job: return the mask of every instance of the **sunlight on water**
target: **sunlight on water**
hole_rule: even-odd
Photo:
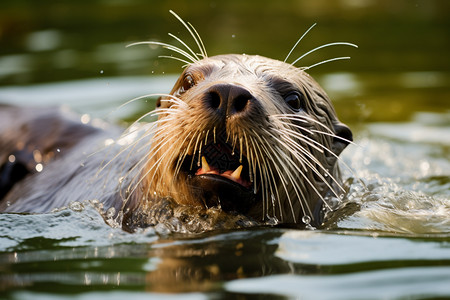
[[[287,275],[269,276],[262,278],[238,280],[230,282],[226,286],[228,291],[252,294],[259,294],[264,293],[277,295],[285,295],[289,297],[297,297],[301,294],[303,299],[334,299],[338,300],[357,299],[401,299],[411,297],[411,299],[421,299],[429,295],[445,297],[450,291],[447,283],[450,277],[450,268],[420,268],[407,268],[372,271],[356,273],[322,276],[301,276]]]
[[[371,299],[390,299],[398,297],[417,297],[425,295],[447,295],[450,291],[450,286],[446,284],[450,278],[450,267],[437,268],[422,266],[420,261],[436,262],[437,264],[450,258],[449,245],[439,241],[423,243],[419,240],[396,239],[385,237],[379,237],[375,234],[371,234],[359,236],[340,235],[323,232],[301,231],[289,231],[280,236],[276,241],[278,248],[275,255],[291,263],[292,274],[269,276],[262,278],[249,279],[230,281],[226,286],[227,290],[251,294],[264,293],[295,296],[301,295],[307,299],[366,299],[369,294]],[[360,271],[355,273],[347,272],[350,265]],[[304,266],[306,272],[297,274],[298,266]],[[321,276],[309,273],[316,267]],[[408,266],[408,261],[417,261],[416,266]]]
[[[156,239],[154,231],[150,230],[143,232],[139,235],[134,237],[120,229],[112,228],[106,224],[97,210],[92,206],[86,205],[82,208],[75,204],[70,208],[62,209],[56,212],[43,214],[2,214],[0,220],[0,251],[19,250],[31,250],[41,247],[39,243],[32,243],[41,240],[43,244],[41,246],[45,246],[46,241],[59,247],[69,247],[92,246],[94,247],[140,241],[143,242],[152,242]],[[50,257],[41,257],[44,261]]]
[[[153,99],[150,103],[145,99],[124,106],[120,106],[136,97],[150,94],[161,93],[168,93],[177,77],[173,76],[165,76],[161,77],[139,77],[90,79],[77,81],[25,86],[0,87],[0,102],[5,103],[19,105],[27,105],[48,106],[63,105],[80,112],[87,113],[103,119],[108,118],[115,120],[122,119],[134,114],[139,110],[148,107],[147,110],[152,110],[154,107]]]
[[[332,234],[327,232],[299,231],[289,231],[282,235],[277,241],[278,247],[276,255],[285,260],[295,263],[299,263],[315,265],[321,264],[329,266],[333,265],[354,264],[372,261],[395,261],[420,259],[427,260],[444,260],[450,258],[450,254],[447,248],[443,247],[440,242],[430,242],[426,244],[422,244],[417,241],[405,239],[395,239],[388,237],[381,237],[375,233],[367,233],[361,232],[360,235],[348,235],[344,237],[345,232],[343,231],[338,234]],[[345,243],[341,242],[345,239]]]

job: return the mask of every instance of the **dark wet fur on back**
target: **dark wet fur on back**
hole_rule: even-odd
[[[96,151],[100,148],[103,141],[109,138],[117,138],[122,130],[108,124],[103,128],[81,123],[79,116],[66,110],[55,108],[23,107],[0,106],[0,121],[2,130],[0,132],[0,161],[1,189],[2,199],[0,203],[0,211],[27,212],[47,212],[55,208],[66,206],[72,201],[81,201],[92,199],[98,195],[100,184],[96,187],[91,185],[95,181],[95,175],[103,159],[99,156],[88,157],[87,155]],[[107,193],[101,199],[108,205],[114,204],[118,199],[111,200]],[[38,173],[39,165],[43,167]]]

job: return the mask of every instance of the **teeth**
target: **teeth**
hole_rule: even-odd
[[[210,171],[210,167],[207,162],[204,156],[202,156],[202,168],[204,172],[206,172]]]
[[[243,167],[241,164],[231,175],[231,177],[237,180],[241,179],[240,178],[241,172],[243,168]]]

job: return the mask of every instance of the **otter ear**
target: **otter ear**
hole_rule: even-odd
[[[334,131],[336,136],[334,137],[333,142],[332,150],[336,155],[340,155],[340,154],[346,147],[349,143],[353,141],[353,137],[352,132],[349,127],[342,123],[338,121],[333,124]]]

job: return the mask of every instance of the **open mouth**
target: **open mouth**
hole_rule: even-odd
[[[249,163],[247,158],[241,152],[237,145],[234,146],[227,142],[225,135],[219,135],[216,141],[212,140],[201,148],[203,149],[185,157],[181,170],[187,175],[187,180],[193,194],[197,197],[201,199],[206,207],[219,207],[225,211],[235,211],[241,213],[245,213],[255,202],[256,196],[254,192],[252,179],[250,178]]]

